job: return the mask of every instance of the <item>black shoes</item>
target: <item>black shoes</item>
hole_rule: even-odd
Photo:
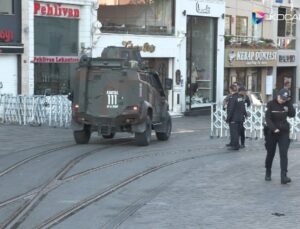
[[[232,146],[228,149],[231,150],[239,150],[240,147],[234,147]]]
[[[271,181],[271,170],[266,170],[265,179],[267,181]]]
[[[231,146],[230,142],[229,144],[226,144],[226,147],[231,147]]]
[[[288,177],[287,177],[286,173],[282,173],[284,174],[281,174],[281,184],[286,184],[291,182],[291,179]],[[271,170],[266,170],[265,179],[265,181],[271,181]]]
[[[241,146],[240,144],[240,148],[245,148],[245,145],[243,143]]]
[[[286,176],[281,176],[281,184],[286,184],[291,182],[291,179],[285,175]]]

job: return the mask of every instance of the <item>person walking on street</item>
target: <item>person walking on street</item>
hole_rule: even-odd
[[[229,145],[231,150],[239,150],[240,146],[239,144],[240,132],[241,126],[246,112],[243,98],[239,95],[238,90],[236,85],[231,85],[230,87],[231,95],[228,100],[227,111],[227,116],[226,121],[229,125],[230,133],[230,143]]]
[[[244,126],[245,118],[247,118],[247,114],[246,111],[240,128],[240,137],[241,143],[240,148],[245,148],[245,128]],[[240,86],[239,89],[239,93],[242,97],[244,101],[245,106],[249,107],[251,103],[250,102],[249,96],[247,95],[247,91],[244,86]]]
[[[295,117],[295,110],[292,104],[289,100],[290,95],[288,89],[282,88],[278,93],[277,97],[271,101],[267,103],[267,108],[265,116],[266,125],[265,136],[265,145],[267,152],[265,163],[266,172],[265,177],[266,182],[271,180],[271,171],[272,165],[276,150],[276,146],[278,143],[280,157],[281,177],[281,184],[286,184],[292,181],[287,175],[288,161],[288,151],[290,143],[289,135],[290,133],[290,127],[286,117]]]

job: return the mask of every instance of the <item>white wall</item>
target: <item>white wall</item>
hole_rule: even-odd
[[[17,55],[13,54],[12,55],[6,54],[2,54],[4,55],[0,55],[0,83],[2,87],[1,89],[0,87],[0,94],[7,94],[16,95],[17,93],[17,68],[18,70],[17,63]]]
[[[224,38],[225,22],[224,18],[225,10],[225,1],[199,1],[200,5],[199,5],[201,9],[209,9],[209,13],[201,13],[197,12],[196,1],[193,0],[181,1],[181,7],[176,18],[180,18],[178,26],[179,28],[183,29],[184,33],[186,32],[187,17],[182,17],[183,10],[186,10],[186,15],[198,16],[209,17],[213,17],[218,19],[217,45],[217,51],[216,76],[217,74],[216,83],[217,81],[216,88],[216,102],[218,103],[223,101],[224,77]]]
[[[100,56],[100,55],[103,48],[110,45],[121,46],[123,41],[131,41],[135,45],[142,45],[146,42],[156,47],[155,52],[151,53],[147,52],[142,52],[141,55],[148,58],[169,58],[169,77],[173,79],[173,89],[170,94],[169,99],[169,104],[174,106],[170,107],[173,114],[184,112],[186,110],[185,103],[186,73],[186,39],[187,15],[201,16],[218,18],[218,38],[217,51],[218,55],[216,64],[217,68],[217,101],[221,101],[223,97],[222,92],[223,92],[224,70],[224,23],[222,16],[225,12],[225,2],[218,0],[213,1],[209,0],[210,4],[203,1],[199,1],[202,7],[206,8],[206,4],[210,9],[210,14],[201,14],[196,11],[196,5],[197,1],[193,0],[177,0],[176,3],[175,35],[173,36],[134,35],[122,34],[100,34],[100,38],[93,52],[93,57]],[[182,76],[182,83],[176,86],[175,77],[175,72],[178,68],[181,72]],[[178,94],[180,98],[180,104],[177,104],[177,98]],[[186,15],[182,15],[185,9]],[[210,2],[221,2],[221,4],[215,3]]]

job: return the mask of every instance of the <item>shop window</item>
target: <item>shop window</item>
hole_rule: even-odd
[[[13,0],[0,0],[0,15],[3,14],[11,14],[15,13],[13,11]]]
[[[229,69],[225,69],[224,74],[224,95],[228,94],[229,88],[230,85],[235,82],[238,82],[245,86],[249,93],[254,93],[258,95],[261,93],[261,68],[231,68]]]
[[[236,69],[236,82],[238,82],[243,85],[247,85],[245,84],[246,80],[246,69],[244,68],[238,68],[240,69]]]
[[[34,67],[34,80],[35,84],[34,89],[34,95],[55,95],[59,94],[61,95],[65,95],[70,92],[70,89],[73,83],[71,76],[75,75],[75,70],[78,64],[73,64],[67,63],[69,64],[47,63],[36,63]]]
[[[248,80],[247,86],[249,91],[259,94],[261,91],[261,69],[259,68],[253,68],[252,70],[251,68],[250,74],[247,76]]]
[[[248,19],[247,17],[237,16],[236,19],[236,35],[238,36],[242,36],[246,37],[248,34]]]
[[[174,0],[154,1],[147,0],[141,1],[135,1],[121,0],[115,1],[105,0],[101,0],[98,12],[98,19],[102,24],[101,32],[118,33],[145,34],[174,35],[175,13]]]
[[[188,19],[187,42],[187,77],[186,100],[186,104],[189,109],[191,109],[208,106],[215,100],[215,83],[216,75],[215,71],[216,45],[216,36],[217,20],[212,18],[199,17],[195,16],[196,17],[189,16]]]
[[[39,31],[34,33],[34,37],[35,47],[34,45],[35,56],[78,56],[78,20],[58,18],[44,17],[40,17],[36,16],[34,20],[34,27],[35,31]]]

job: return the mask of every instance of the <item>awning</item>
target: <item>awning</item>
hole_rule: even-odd
[[[0,44],[0,55],[3,54],[19,54],[24,53],[24,47],[22,46],[1,46]]]

